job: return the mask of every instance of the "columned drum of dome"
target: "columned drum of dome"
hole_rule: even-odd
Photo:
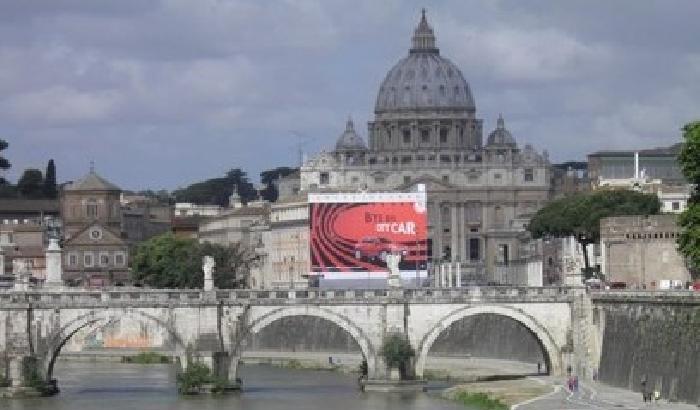
[[[375,106],[375,121],[369,123],[369,148],[374,151],[391,150],[477,149],[481,146],[482,136],[482,121],[475,118],[476,108],[470,87],[459,68],[448,59],[440,55],[433,30],[428,23],[424,11],[412,38],[412,46],[408,54],[389,70],[380,87]]]

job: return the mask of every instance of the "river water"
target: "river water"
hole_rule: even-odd
[[[176,393],[174,366],[103,363],[72,363],[60,362],[54,372],[62,392],[56,396],[46,398],[0,401],[0,409],[25,410],[162,410],[188,409],[205,410],[213,409],[242,410],[348,410],[353,409],[402,410],[464,410],[465,407],[437,397],[435,393],[390,394],[364,393],[358,390],[356,382],[357,376],[325,371],[317,371],[282,369],[263,365],[248,365],[241,368],[240,375],[244,383],[244,392],[222,396],[205,396],[183,397]]]

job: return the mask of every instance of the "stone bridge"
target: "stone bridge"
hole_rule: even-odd
[[[357,342],[368,365],[368,378],[386,379],[387,369],[379,353],[386,334],[400,333],[406,336],[416,352],[413,368],[414,375],[421,379],[432,344],[451,324],[473,315],[499,315],[513,319],[529,330],[539,343],[551,374],[563,375],[569,367],[582,376],[590,376],[599,365],[605,327],[603,313],[618,305],[683,304],[700,305],[700,297],[687,292],[622,292],[589,294],[582,288],[556,287],[472,287],[455,289],[349,290],[164,290],[120,289],[93,291],[67,289],[0,292],[0,354],[4,353],[7,362],[4,377],[20,390],[30,377],[52,381],[54,364],[62,349],[75,335],[117,324],[135,326],[161,334],[164,343],[183,366],[193,360],[207,362],[221,376],[236,381],[239,361],[250,337],[275,321],[292,316],[308,316],[324,319],[342,328]]]
[[[217,290],[210,291],[184,290],[115,290],[93,291],[63,289],[59,291],[46,290],[0,292],[0,352],[4,351],[8,361],[6,375],[16,389],[26,384],[28,364],[32,362],[40,379],[52,380],[54,364],[62,349],[76,333],[117,323],[130,323],[150,329],[158,329],[182,366],[193,360],[206,361],[220,375],[236,380],[239,357],[245,349],[249,337],[274,322],[289,316],[310,316],[324,319],[344,329],[357,342],[367,363],[369,380],[387,378],[387,368],[379,354],[384,336],[393,333],[404,333],[416,351],[413,373],[421,379],[430,347],[441,333],[453,323],[470,316],[485,314],[506,316],[525,326],[540,343],[550,374],[562,374],[568,366],[578,366],[574,353],[586,351],[587,347],[576,343],[576,318],[586,306],[585,290],[581,288],[473,287],[458,289],[341,290]]]

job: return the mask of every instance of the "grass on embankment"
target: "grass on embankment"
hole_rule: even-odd
[[[539,383],[533,379],[521,378],[522,379],[508,380],[486,381],[461,384],[445,390],[442,395],[446,398],[460,402],[466,405],[486,410],[495,410],[508,409],[513,405],[533,398],[538,397],[553,391],[553,387]],[[492,407],[500,405],[504,407]],[[483,400],[485,397],[490,401]]]
[[[461,391],[454,395],[454,400],[461,403],[466,406],[477,408],[483,410],[506,410],[509,408],[497,398],[490,398],[486,393],[470,393],[466,391]]]

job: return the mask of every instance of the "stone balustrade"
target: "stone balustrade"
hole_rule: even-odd
[[[530,287],[491,286],[485,287],[401,289],[397,290],[377,289],[278,289],[270,290],[248,289],[222,289],[206,292],[199,290],[159,289],[134,289],[114,288],[99,290],[66,290],[58,291],[38,289],[23,292],[10,290],[0,292],[0,306],[19,305],[54,306],[58,307],[77,306],[170,305],[205,304],[303,304],[321,301],[325,304],[361,304],[370,301],[374,302],[441,303],[460,303],[493,301],[498,302],[568,302],[575,296],[586,292],[582,287]]]

